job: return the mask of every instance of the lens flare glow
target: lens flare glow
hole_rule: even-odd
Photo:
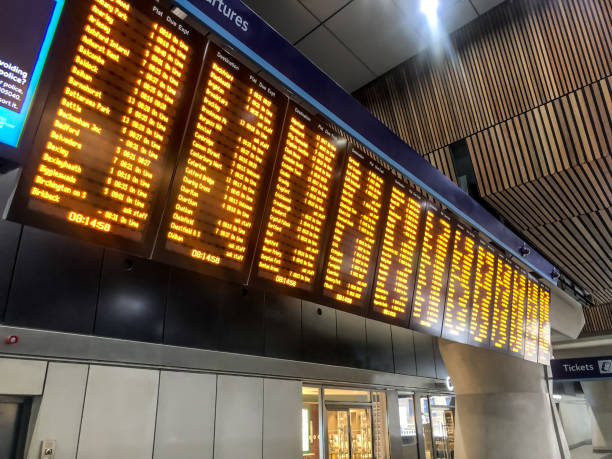
[[[431,28],[436,28],[438,23],[438,14],[437,14],[439,6],[439,0],[421,0],[421,4],[420,9],[425,16]]]

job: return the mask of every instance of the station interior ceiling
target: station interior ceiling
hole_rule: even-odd
[[[287,0],[279,1],[257,0],[242,1],[348,92],[352,92],[379,77],[406,60],[414,56],[427,47],[431,39],[428,24],[419,8],[419,0]],[[441,33],[450,33],[472,21],[501,2],[500,0],[441,0],[439,9]]]

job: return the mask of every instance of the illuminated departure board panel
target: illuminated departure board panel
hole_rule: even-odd
[[[491,323],[490,347],[500,351],[508,352],[510,327],[510,321],[512,310],[512,295],[514,274],[514,270],[513,266],[509,260],[503,256],[499,256],[496,261],[495,276],[495,290]]]
[[[273,185],[264,214],[264,223],[255,267],[258,277],[276,284],[309,292],[313,290],[322,249],[323,233],[328,224],[335,169],[339,166],[342,142],[330,131],[323,119],[309,113],[298,105],[291,103],[288,108],[282,136],[280,153],[273,179]]]
[[[184,121],[199,70],[204,44],[203,39],[187,25],[169,16],[158,4],[152,5],[149,1],[92,0],[71,3],[60,33],[64,40],[58,52],[68,52],[54,69],[52,88],[30,157],[9,215],[22,222],[75,235],[86,239],[143,252],[145,245],[151,244],[157,230],[160,194],[165,193]]]
[[[391,191],[377,269],[374,281],[374,292],[372,298],[372,310],[375,314],[392,319],[396,323],[408,323],[409,319],[424,226],[424,212],[427,206],[423,198],[400,181],[394,180]]]
[[[538,354],[538,363],[549,365],[551,357],[551,330],[550,307],[550,290],[541,283],[539,286],[539,319]]]
[[[532,278],[528,278],[528,284],[526,305],[524,357],[525,359],[533,362],[537,362],[538,356],[539,308],[539,289],[538,282]]]
[[[377,252],[377,243],[380,225],[380,217],[385,191],[384,170],[371,159],[367,159],[363,153],[350,146],[348,152],[338,205],[334,212],[336,219],[332,233],[324,272],[323,287],[323,295],[344,304],[362,308],[367,303]]]
[[[461,224],[456,224],[454,231],[453,246],[449,273],[442,331],[442,337],[460,342],[466,342],[470,318],[470,306],[472,295],[472,287],[476,254],[476,237]]]
[[[297,297],[451,340],[489,348],[545,364],[551,358],[550,290],[513,262],[535,266],[528,258],[518,261],[469,229],[470,225],[419,194],[403,175],[356,141],[348,142],[345,135],[311,106],[294,99],[293,93],[246,57],[223,43],[234,40],[215,26],[217,9],[177,9],[171,0],[26,0],[10,2],[0,45],[0,87],[5,89],[0,101],[0,155],[8,148],[29,153],[8,213],[10,220],[125,251],[231,282]],[[259,34],[254,21],[235,14],[228,20],[247,33],[245,47]],[[10,41],[23,22],[30,35],[16,44]],[[278,75],[257,57],[270,75]]]
[[[468,343],[480,347],[489,347],[494,300],[495,299],[494,290],[496,282],[496,263],[497,259],[496,254],[493,249],[482,242],[478,242],[476,251],[475,274],[473,288],[471,317],[469,324]]]
[[[450,216],[440,210],[434,205],[430,203],[426,212],[423,242],[421,251],[414,297],[410,323],[410,329],[440,336],[441,331],[448,274],[448,267],[451,256],[453,230]]]
[[[520,357],[524,356],[526,304],[528,292],[528,284],[527,273],[517,267],[513,267],[513,288],[511,306],[511,316],[509,334],[509,353]]]
[[[158,256],[204,272],[219,267],[243,273],[239,282],[245,282],[254,248],[256,233],[272,169],[286,107],[286,98],[279,91],[214,44],[208,44],[201,82],[196,94],[196,104],[184,142],[163,222],[163,248],[158,242]],[[181,255],[178,259],[168,254]]]

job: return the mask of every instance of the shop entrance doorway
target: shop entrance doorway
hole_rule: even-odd
[[[370,407],[333,406],[328,408],[327,412],[328,446],[328,459],[373,459],[372,434],[372,413]]]
[[[387,422],[387,399],[385,391],[334,387],[313,387],[303,386],[302,423],[302,450],[304,459],[389,459],[389,434]]]
[[[420,412],[422,421],[423,444],[426,459],[454,459],[455,418],[455,396],[431,395],[419,395]]]
[[[399,392],[398,396],[401,439],[402,443],[402,459],[454,459],[455,423],[455,397],[451,395],[413,393]]]

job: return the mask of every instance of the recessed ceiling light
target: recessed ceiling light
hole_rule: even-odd
[[[437,26],[438,20],[438,16],[437,12],[439,7],[439,0],[421,0],[420,9],[425,16],[427,20],[431,27]]]

